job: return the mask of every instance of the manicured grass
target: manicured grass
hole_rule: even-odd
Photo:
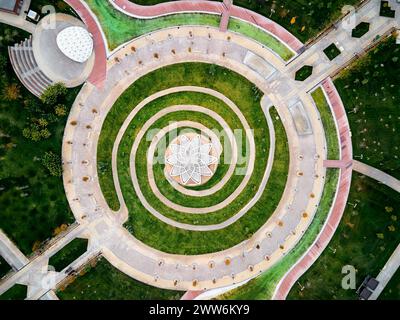
[[[11,270],[11,267],[1,255],[0,257],[0,279],[5,275]]]
[[[354,172],[352,181],[351,190],[344,215],[335,234],[328,247],[308,271],[299,279],[299,283],[305,288],[302,292],[297,285],[293,287],[288,297],[290,299],[358,299],[355,290],[342,290],[341,283],[343,275],[341,272],[344,265],[353,265],[357,271],[356,278],[357,288],[366,276],[370,275],[376,277],[400,241],[400,221],[397,216],[400,209],[400,199],[397,192],[371,179]]]
[[[197,63],[188,63],[184,64],[178,64],[159,69],[146,75],[138,80],[121,95],[110,111],[103,125],[98,148],[98,169],[101,187],[106,200],[110,207],[116,211],[119,207],[118,199],[115,191],[111,168],[111,153],[115,139],[122,124],[133,108],[145,98],[154,93],[171,87],[189,85],[207,87],[225,94],[239,106],[246,109],[254,128],[261,128],[253,134],[265,134],[264,137],[260,136],[260,142],[268,143],[268,131],[264,116],[260,108],[259,100],[254,93],[254,86],[244,78],[229,70],[213,65]],[[181,103],[190,103],[196,102],[201,105],[212,105],[220,110],[224,105],[219,100],[207,95],[185,93],[172,95],[153,103],[161,105],[153,105],[153,109],[162,107],[162,101],[168,101],[165,103],[175,103],[179,97]],[[246,92],[243,96],[238,88],[244,85]],[[240,128],[238,122],[232,122],[233,128]],[[225,121],[234,121],[233,117]],[[136,133],[140,129],[136,128]]]
[[[153,19],[138,19],[132,18],[116,10],[108,1],[100,0],[87,0],[86,2],[97,17],[102,27],[107,39],[109,47],[112,50],[124,43],[132,39],[153,31],[174,26],[189,25],[204,25],[218,27],[220,18],[218,15],[204,14],[175,14]]]
[[[392,36],[383,42],[366,56],[360,59],[348,69],[342,72],[334,82],[344,103],[352,132],[352,139],[354,158],[377,168],[400,179],[400,92],[399,88],[400,78],[400,46],[395,44],[395,37]]]
[[[314,67],[306,65],[300,68],[300,69],[296,71],[295,76],[295,80],[298,81],[302,81],[306,80],[309,76],[311,76],[313,68]]]
[[[76,279],[65,288],[60,288],[57,293],[58,297],[63,300],[178,300],[185,293],[178,291],[161,289],[147,285],[131,278],[112,266],[107,260],[101,258],[95,266],[89,266],[83,271],[81,276]]]
[[[260,107],[252,103],[238,105],[249,123],[250,127],[255,129],[254,134],[256,143],[256,158],[254,170],[251,178],[243,192],[228,206],[218,211],[202,215],[197,215],[178,212],[162,204],[152,192],[148,183],[147,172],[147,163],[140,160],[145,158],[151,141],[142,140],[138,149],[136,167],[136,171],[142,173],[138,175],[138,181],[145,196],[151,205],[164,215],[181,222],[193,224],[209,224],[220,223],[239,211],[254,195],[260,184],[265,170],[268,158],[269,144],[269,135],[267,123]],[[119,148],[119,168],[121,187],[124,194],[133,188],[129,169],[130,163],[128,158],[135,137],[133,130],[137,132],[151,115],[168,106],[189,104],[200,105],[214,111],[223,116],[232,130],[243,130],[240,121],[233,111],[220,100],[208,95],[192,92],[185,92],[166,96],[151,103],[137,115],[137,119],[132,121]],[[168,198],[175,203],[190,207],[207,207],[220,203],[234,191],[243,179],[244,175],[234,174],[222,189],[211,196],[203,197],[193,197],[178,193],[166,180],[162,168],[155,174],[156,182],[164,181],[159,183],[160,191]],[[208,117],[196,112],[176,112],[164,117],[156,122],[149,130],[166,127],[171,121],[191,120],[201,123],[214,131],[216,123],[212,123]],[[237,169],[244,169],[248,160],[246,154],[242,154],[246,163],[237,165]],[[243,137],[237,141],[245,146],[246,140],[243,132]]]
[[[336,160],[340,159],[340,154],[338,138],[337,130],[331,109],[325,97],[324,93],[320,87],[311,94],[320,114],[321,120],[324,128],[327,147],[327,159]]]
[[[238,221],[225,229],[211,232],[193,232],[171,227],[161,222],[146,211],[138,199],[132,187],[124,189],[124,198],[131,216],[126,224],[127,229],[139,239],[152,246],[167,252],[185,253],[190,254],[211,252],[228,248],[248,238],[261,226],[274,210],[281,197],[286,181],[288,166],[288,155],[286,135],[280,120],[274,119],[277,127],[277,143],[273,168],[266,190],[258,203],[245,215]],[[250,127],[254,129],[254,136],[263,132],[265,141],[256,141],[256,145],[265,146],[256,157],[261,154],[267,155],[268,150],[267,139],[267,125],[260,107],[260,97],[254,95],[254,85],[238,74],[224,68],[202,63],[183,63],[169,66],[156,70],[139,79],[120,96],[109,113],[103,125],[98,147],[98,159],[102,164],[111,162],[111,152],[116,135],[126,117],[137,104],[152,93],[171,87],[187,85],[208,87],[226,95],[230,99],[244,112]],[[113,187],[111,170],[103,171],[99,170],[101,187],[110,191]],[[120,166],[119,175],[121,186],[131,184],[131,178],[128,170],[121,171]],[[127,159],[127,152],[120,153],[118,159]],[[136,132],[141,128],[135,127]],[[131,145],[132,140],[128,139]]]
[[[54,267],[55,271],[60,272],[84,253],[86,252],[88,243],[88,239],[81,239],[77,238],[72,241],[64,247],[49,259],[49,265]]]
[[[234,5],[246,8],[256,12],[276,22],[284,27],[292,33],[302,41],[305,42],[316,35],[341,15],[341,8],[345,5],[356,5],[360,0],[331,0],[327,1],[313,0],[298,0],[294,1],[280,0],[271,1],[261,0],[235,0]],[[171,0],[130,0],[132,2],[144,5],[151,5],[169,1]]]
[[[370,24],[366,22],[360,22],[352,31],[352,37],[359,38],[360,38],[369,31],[369,28]]]
[[[399,268],[388,283],[378,298],[380,300],[400,300],[400,268]]]
[[[332,60],[338,56],[341,52],[334,43],[331,43],[327,48],[323,50],[326,55],[330,61],[331,60]]]
[[[116,10],[108,1],[98,0],[88,0],[86,1],[99,20],[107,39],[109,47],[112,50],[124,43],[132,39],[153,31],[175,26],[192,25],[204,25],[218,28],[220,21],[220,15],[197,13],[188,13],[174,14],[152,19],[138,19],[132,18]],[[229,23],[229,29],[247,36],[254,39],[274,51],[286,61],[295,54],[282,43],[269,34],[254,26],[243,21],[235,19],[231,19]]]
[[[38,98],[29,93],[18,80],[12,68],[8,58],[7,45],[11,45],[29,36],[18,29],[1,24],[0,33],[1,37],[0,56],[3,71],[0,76],[0,191],[0,227],[16,244],[24,254],[29,254],[42,242],[53,235],[53,230],[62,224],[67,224],[74,221],[73,217],[66,199],[61,177],[50,176],[48,169],[41,164],[41,158],[47,151],[51,151],[61,156],[61,144],[66,117],[56,117],[48,111]],[[23,129],[39,118],[46,118],[48,122],[47,127],[51,134],[50,138],[36,142],[26,139],[22,133]],[[68,90],[65,104],[68,110],[80,88]],[[17,95],[10,100],[6,100],[5,91],[11,88],[13,84],[17,84]]]
[[[226,121],[232,131],[236,129],[244,131],[239,119],[233,111],[222,101],[210,95],[194,92],[180,92],[157,99],[147,105],[137,116],[131,123],[120,146],[119,155],[125,154],[129,154],[136,135],[130,134],[131,130],[141,128],[148,118],[164,108],[174,105],[187,105],[189,104],[198,105],[211,110],[222,116]],[[164,166],[160,164],[155,164],[153,168],[157,168],[154,173],[156,182],[160,190],[166,197],[179,204],[186,206],[204,207],[214,205],[223,200],[225,197],[233,191],[229,187],[227,193],[223,190],[216,193],[211,197],[193,197],[184,195],[176,192],[176,191],[165,178],[163,170]],[[198,122],[212,130],[217,130],[221,132],[222,128],[218,122],[209,116],[199,112],[179,111],[170,114],[157,121],[151,126],[147,132],[165,127],[172,122],[188,120]],[[146,195],[152,193],[148,184],[147,173],[147,161],[141,161],[146,155],[151,142],[149,139],[142,139],[137,154],[136,171],[144,173],[137,177],[140,184],[144,189]],[[244,179],[243,175],[235,175],[228,181],[229,185],[237,186]],[[121,169],[125,166],[129,166],[129,159],[125,158],[126,162],[121,159]],[[246,143],[246,136],[237,139],[237,144]],[[268,132],[262,139],[263,145],[267,144]],[[237,166],[238,169],[246,169],[246,162]],[[228,169],[230,162],[221,165]],[[247,156],[244,153],[245,159],[247,163]],[[133,187],[129,182],[129,188]],[[265,130],[259,130],[264,133]]]
[[[284,44],[279,40],[274,37],[268,33],[253,25],[238,19],[230,18],[228,26],[228,30],[242,34],[257,41],[273,51],[280,56],[283,60],[287,61],[291,59],[294,55],[293,51],[292,51]]]
[[[305,234],[300,240],[293,250],[292,250],[279,262],[271,268],[256,278],[252,279],[248,283],[229,292],[219,297],[219,299],[242,300],[260,300],[271,299],[276,287],[280,280],[295,262],[302,256],[315,240],[321,230],[330,210],[336,191],[339,175],[339,171],[336,169],[328,169],[326,174],[324,190],[321,199],[320,203],[315,216]]]
[[[0,296],[0,300],[23,300],[26,298],[27,294],[27,288],[25,285],[15,284],[15,285],[1,295]]]
[[[172,227],[160,221],[145,210],[140,202],[135,199],[136,197],[132,190],[128,190],[124,194],[130,214],[129,219],[125,226],[137,239],[161,251],[180,254],[199,254],[213,252],[223,250],[231,247],[247,239],[262,226],[274,211],[282,195],[286,183],[289,158],[288,148],[286,134],[283,126],[277,114],[276,109],[271,111],[276,132],[276,148],[275,157],[270,177],[265,190],[260,199],[247,213],[236,222],[221,230],[201,232],[195,232]],[[242,93],[246,92],[242,85]]]

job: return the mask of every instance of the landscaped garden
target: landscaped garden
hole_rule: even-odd
[[[53,236],[64,225],[70,223],[74,220],[65,196],[61,175],[61,144],[64,127],[68,111],[79,89],[65,90],[65,95],[61,94],[55,101],[47,101],[43,102],[29,92],[21,85],[14,72],[8,59],[7,46],[12,45],[28,36],[25,32],[5,25],[1,25],[0,32],[0,67],[3,71],[0,77],[0,139],[1,143],[0,154],[0,205],[2,209],[0,213],[0,227],[16,244],[23,253],[28,254],[37,249],[43,241]]]
[[[118,130],[127,116],[138,103],[155,92],[176,86],[189,85],[211,88],[223,94],[236,104],[254,131],[256,146],[256,158],[254,170],[246,187],[234,201],[225,208],[203,215],[183,214],[165,206],[153,195],[147,183],[146,164],[141,161],[136,161],[136,170],[141,173],[137,178],[147,202],[157,208],[165,215],[179,221],[205,225],[224,221],[236,213],[255,195],[265,170],[269,149],[269,138],[268,127],[260,103],[260,95],[252,83],[234,72],[218,66],[200,63],[184,63],[161,68],[139,79],[120,96],[109,113],[103,125],[98,147],[98,163],[101,187],[109,204],[116,210],[119,206],[114,187],[111,170],[111,153]],[[165,224],[147,212],[137,195],[133,186],[129,166],[129,155],[134,139],[145,121],[153,115],[167,106],[192,104],[202,106],[223,115],[232,130],[242,128],[237,116],[220,100],[210,95],[196,92],[181,92],[170,94],[152,101],[138,112],[125,132],[118,150],[118,167],[119,179],[125,202],[131,214],[126,226],[137,238],[150,245],[163,251],[189,254],[211,252],[228,248],[248,238],[263,225],[274,210],[281,197],[286,182],[288,159],[288,148],[284,129],[275,110],[271,110],[276,136],[276,146],[274,163],[266,188],[258,202],[239,220],[224,229],[204,232],[195,232],[176,228]],[[193,207],[204,207],[218,203],[231,194],[235,187],[244,177],[240,175],[232,176],[226,185],[212,197],[192,199],[186,195],[179,195],[164,183],[163,167],[159,167],[154,175],[160,186],[165,186],[163,193],[173,201]],[[196,120],[207,126],[220,126],[211,119],[193,112],[180,111],[162,118],[153,125],[158,128],[162,128],[172,120],[176,121],[185,119]],[[146,141],[139,145],[137,157],[142,160],[150,142]],[[235,88],[241,88],[240,92]]]
[[[102,258],[95,264],[87,266],[76,279],[72,282],[58,289],[57,294],[60,299],[67,300],[178,300],[183,294],[183,292],[171,290],[166,290],[147,285],[135,280],[116,269],[106,260]]]
[[[275,265],[259,276],[251,280],[247,283],[218,297],[219,299],[240,300],[254,299],[259,300],[266,300],[271,299],[278,283],[284,275],[307,250],[315,240],[322,228],[330,211],[336,191],[340,172],[336,169],[328,169],[326,173],[324,189],[316,214],[307,231],[296,246],[284,257]]]
[[[352,37],[359,38],[360,38],[364,35],[369,31],[369,28],[370,24],[365,22],[360,22],[352,31]]]
[[[341,52],[334,43],[333,43],[328,46],[328,47],[324,49],[324,53],[325,53],[329,60],[332,60],[338,56]]]
[[[349,68],[344,70],[334,82],[344,103],[352,132],[352,141],[355,159],[364,162],[385,172],[399,179],[400,175],[400,123],[400,91],[398,87],[400,82],[400,46],[396,44],[396,40],[393,36],[385,40],[369,53],[357,61]]]
[[[263,0],[234,0],[234,5],[246,8],[256,12],[276,22],[284,27],[302,41],[305,42],[315,36],[326,27],[340,17],[342,13],[341,10],[344,5],[357,5],[361,0],[331,0],[327,1],[313,0],[298,0],[294,1],[278,0],[273,1]],[[171,0],[129,0],[132,2],[144,5],[151,5]]]
[[[220,15],[193,13],[188,13],[174,14],[152,19],[138,19],[132,18],[116,10],[108,1],[96,0],[88,0],[87,3],[96,15],[102,27],[107,39],[109,47],[112,50],[124,43],[132,39],[153,31],[175,26],[190,25],[197,25],[208,26],[218,28],[220,21]],[[231,19],[229,23],[229,27],[232,31],[240,33],[254,39],[273,51],[285,61],[289,60],[294,54],[288,47],[269,34],[254,26],[241,20],[235,19]]]
[[[308,65],[305,65],[296,71],[295,76],[295,80],[298,81],[303,81],[307,79],[307,78],[311,76],[313,69],[313,67]]]
[[[333,160],[337,160],[340,158],[339,141],[338,134],[334,118],[333,119],[332,111],[321,88],[319,88],[311,93],[312,97],[319,112],[323,126],[326,140],[327,148],[327,159]]]
[[[353,178],[349,197],[344,215],[337,230],[329,245],[318,259],[304,275],[298,280],[298,284],[293,287],[288,297],[290,299],[359,299],[354,289],[345,290],[341,286],[343,276],[342,269],[345,265],[352,265],[356,270],[356,282],[358,287],[367,275],[376,276],[389,258],[400,241],[398,212],[400,208],[400,200],[397,192],[369,178],[353,172]]]

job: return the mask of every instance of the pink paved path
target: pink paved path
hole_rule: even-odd
[[[350,130],[345,110],[340,97],[331,79],[329,78],[322,82],[322,86],[328,96],[329,101],[333,109],[334,115],[339,128],[340,144],[342,151],[341,160],[332,162],[332,161],[327,162],[328,165],[337,165],[341,168],[340,173],[339,188],[338,193],[331,212],[326,223],[313,246],[308,251],[292,268],[284,277],[279,284],[275,293],[274,299],[281,300],[285,299],[296,281],[307,271],[320,255],[327,246],[334,234],[339,224],[346,206],[351,183],[352,169],[352,147],[350,134]]]
[[[101,32],[101,30],[96,21],[91,14],[91,13],[82,2],[81,0],[65,0],[65,2],[71,6],[77,13],[81,18],[86,25],[89,32],[93,35],[95,59],[94,66],[88,78],[89,82],[101,88],[106,77],[106,45],[104,42]]]
[[[114,4],[122,10],[136,17],[148,18],[182,12],[201,12],[218,14],[222,15],[224,12],[224,8],[225,4],[220,2],[199,0],[197,1],[188,1],[186,0],[162,3],[151,6],[144,6],[136,4],[127,0],[111,0]],[[257,25],[274,35],[289,46],[293,50],[296,52],[301,52],[304,47],[303,43],[290,33],[284,28],[278,24],[263,16],[247,9],[232,5],[230,9],[230,16],[238,18]]]
[[[202,293],[205,292],[201,290],[199,291],[188,291],[182,296],[180,300],[193,300]]]

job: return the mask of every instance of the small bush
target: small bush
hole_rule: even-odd
[[[360,38],[369,31],[369,28],[370,24],[366,22],[360,22],[352,31],[352,37],[356,38]]]
[[[49,171],[52,176],[61,176],[62,174],[62,168],[60,156],[56,154],[51,151],[47,152],[46,151],[42,159],[42,163]]]
[[[67,92],[67,89],[63,83],[57,83],[53,85],[48,87],[43,93],[40,98],[43,103],[47,105],[55,105],[60,102],[62,101],[62,100],[65,96]]]

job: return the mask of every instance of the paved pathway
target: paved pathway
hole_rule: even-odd
[[[106,56],[107,44],[102,34],[101,28],[93,15],[84,2],[80,0],[65,0],[65,2],[71,6],[77,13],[81,18],[86,25],[89,31],[93,35],[94,47],[95,59],[94,66],[89,76],[88,81],[94,85],[98,86],[101,88],[105,80],[106,76],[106,62],[107,64]]]
[[[326,77],[333,73],[350,60],[356,54],[368,48],[375,39],[393,28],[400,28],[399,14],[396,19],[379,17],[379,9],[380,1],[372,0],[361,8],[356,15],[357,24],[361,21],[370,22],[370,31],[360,39],[351,38],[351,29],[338,28],[328,33],[289,65],[292,75],[303,65],[312,65],[314,68],[312,76],[303,82],[303,90],[309,92],[322,81],[322,86],[328,98],[329,103],[334,112],[335,119],[339,129],[341,153],[341,161],[325,161],[324,166],[329,167],[337,167],[341,169],[338,191],[327,222],[313,245],[302,258],[297,262],[281,280],[274,294],[274,299],[285,299],[291,288],[300,276],[306,272],[326,247],[333,236],[345,209],[351,183],[352,159],[351,134],[346,114],[344,107],[331,79]],[[345,49],[333,62],[329,61],[322,51],[333,42]],[[399,5],[392,2],[393,8],[399,9]]]
[[[386,185],[394,190],[398,192],[400,192],[400,180],[399,180],[388,174],[380,170],[361,162],[357,161],[358,160],[353,160],[353,169],[358,172],[362,174],[372,178]]]
[[[334,234],[344,212],[351,184],[352,168],[351,164],[352,158],[352,149],[350,129],[344,108],[339,95],[330,78],[322,82],[322,87],[326,94],[338,127],[340,139],[341,159],[344,163],[350,163],[350,165],[341,168],[340,175],[339,184],[333,205],[326,221],[316,240],[313,244],[301,258],[286,274],[281,280],[274,293],[273,299],[282,300],[286,298],[295,282],[305,273],[318,258],[329,243]]]
[[[293,35],[284,28],[275,22],[261,15],[247,9],[233,5],[230,5],[228,0],[227,4],[215,1],[173,1],[150,6],[142,6],[129,1],[130,0],[109,0],[117,9],[131,16],[139,18],[152,18],[176,13],[193,12],[201,12],[222,15],[224,14],[223,19],[227,19],[226,7],[229,7],[229,15],[232,17],[239,18],[256,25],[280,39],[290,47],[294,51],[300,53],[303,49],[304,45]],[[224,24],[229,22],[225,21]]]
[[[324,149],[325,141],[322,126],[309,96],[305,94],[321,82],[333,108],[340,132],[341,146],[341,159],[351,164],[352,151],[348,124],[340,98],[328,76],[361,48],[366,48],[375,37],[398,25],[398,20],[376,17],[376,1],[369,8],[360,10],[359,17],[372,22],[370,32],[357,42],[349,36],[349,31],[337,30],[327,35],[286,67],[271,53],[249,39],[232,33],[232,41],[226,42],[226,35],[212,30],[212,42],[207,39],[210,29],[198,27],[162,30],[151,35],[152,43],[146,36],[131,41],[139,51],[124,58],[130,47],[116,52],[122,62],[116,64],[111,58],[108,65],[109,73],[106,81],[117,84],[118,90],[124,91],[133,81],[142,75],[161,66],[180,61],[206,61],[224,65],[242,74],[262,89],[272,104],[276,106],[288,134],[291,157],[288,186],[284,195],[293,199],[293,207],[281,202],[270,220],[249,240],[233,248],[209,255],[191,256],[169,255],[150,248],[133,238],[122,226],[126,213],[115,214],[109,211],[99,189],[96,171],[96,148],[99,129],[108,111],[119,95],[109,95],[110,86],[105,86],[108,90],[99,90],[88,83],[83,87],[71,111],[69,121],[78,120],[78,126],[67,125],[63,146],[63,159],[65,163],[64,181],[67,196],[74,214],[93,243],[93,248],[100,248],[104,255],[114,266],[131,276],[153,285],[168,288],[196,290],[229,285],[255,276],[275,263],[298,242],[299,237],[311,221],[322,190],[320,179],[314,180],[309,173],[316,171],[320,177],[324,174],[323,162],[326,156]],[[327,222],[317,241],[307,253],[282,280],[274,298],[284,298],[297,278],[309,267],[329,241],[339,222],[346,203],[351,176],[351,166],[341,169],[340,182],[337,197]],[[275,67],[277,72],[267,80],[256,71],[243,64],[244,54],[248,51],[260,55]],[[293,120],[288,108],[299,101],[303,103],[305,115],[312,125],[312,135],[300,136],[293,127]],[[345,50],[334,62],[327,61],[320,50],[335,40],[341,40]],[[30,263],[0,285],[0,294],[6,288],[35,271]],[[305,63],[314,65],[313,76],[302,83],[293,82],[294,72]],[[293,38],[285,38],[286,31],[269,20],[270,29],[277,28],[276,32],[293,48],[296,44]],[[31,290],[31,298],[39,298],[50,291],[43,291]],[[172,47],[185,49],[176,56],[167,53]],[[162,50],[161,61],[153,59],[154,50]],[[186,49],[192,43],[198,45],[192,54],[188,54]],[[284,227],[278,230],[274,224],[279,220],[284,220]],[[194,30],[195,37],[189,40],[187,36],[189,30]],[[301,179],[295,174],[298,170],[307,172]],[[301,212],[309,213],[309,219],[301,220]],[[82,5],[81,1],[68,0],[76,7]],[[227,256],[232,260],[229,268],[224,264]],[[316,195],[314,199],[309,199],[306,195],[312,193]],[[87,130],[87,122],[96,130]],[[57,246],[63,247],[66,242],[60,241]],[[99,108],[96,114],[91,111],[93,107]],[[85,176],[90,177],[89,181],[79,179]],[[272,239],[268,235],[268,230],[272,230]],[[256,15],[250,14],[249,19],[255,19]],[[210,270],[211,260],[215,267]],[[87,164],[81,161],[91,159]],[[276,250],[282,244],[284,249]],[[167,35],[172,32],[172,39]],[[311,163],[315,168],[310,170]],[[221,59],[223,51],[225,59]],[[255,248],[257,243],[261,249]],[[296,49],[301,50],[302,44]]]
[[[400,244],[399,244],[380,272],[376,278],[379,282],[378,286],[377,287],[369,298],[368,300],[376,300],[382,292],[388,283],[399,268],[400,266]]]
[[[29,260],[24,256],[24,255],[14,244],[3,232],[0,228],[0,256],[2,256],[12,268],[14,270],[19,270],[27,264]]]
[[[321,124],[311,100],[306,96],[300,98],[309,112],[315,135],[298,136],[291,124],[292,116],[283,103],[274,98],[284,98],[277,94],[272,97],[288,132],[291,156],[288,184],[285,194],[271,219],[250,239],[232,248],[216,253],[194,256],[170,255],[151,248],[138,241],[121,226],[114,225],[125,221],[127,212],[116,215],[109,211],[99,187],[96,172],[96,148],[99,129],[108,111],[118,97],[133,81],[152,70],[173,63],[188,61],[200,61],[216,63],[235,70],[248,78],[268,94],[270,87],[263,76],[242,62],[249,49],[275,64],[277,68],[284,68],[284,63],[272,53],[252,40],[232,33],[230,41],[226,41],[226,35],[213,28],[201,27],[179,27],[155,32],[148,36],[136,39],[110,57],[108,75],[103,91],[90,86],[85,86],[78,97],[70,115],[69,123],[73,120],[77,121],[77,126],[68,125],[65,131],[63,150],[63,158],[66,165],[64,178],[66,192],[72,209],[78,221],[96,219],[97,212],[102,211],[113,223],[105,223],[104,227],[110,236],[106,241],[101,233],[98,237],[102,244],[102,253],[118,269],[146,283],[166,288],[185,289],[201,289],[223,286],[242,281],[258,274],[274,263],[295,244],[312,219],[323,188],[323,179],[315,179],[315,172],[322,177],[323,173],[322,158],[314,157],[318,153],[324,155],[323,147],[325,143]],[[95,115],[90,111],[94,105],[100,111]],[[231,262],[228,268],[224,262],[228,256]],[[79,177],[85,176],[91,179],[83,181]],[[136,52],[132,54],[131,45],[135,46]],[[309,212],[307,218],[303,217],[302,212]],[[188,45],[193,47],[192,53],[187,50]],[[303,176],[297,175],[297,171],[305,172]],[[278,220],[283,221],[283,227],[277,224]],[[92,125],[89,131],[86,126],[87,122]],[[158,58],[154,59],[154,52],[159,53]],[[269,229],[273,237],[267,236]],[[220,58],[225,51],[225,59]],[[175,49],[175,53],[171,53],[171,48]],[[209,269],[212,261],[213,268]],[[309,197],[312,192],[315,196]],[[189,38],[190,31],[193,35]]]

